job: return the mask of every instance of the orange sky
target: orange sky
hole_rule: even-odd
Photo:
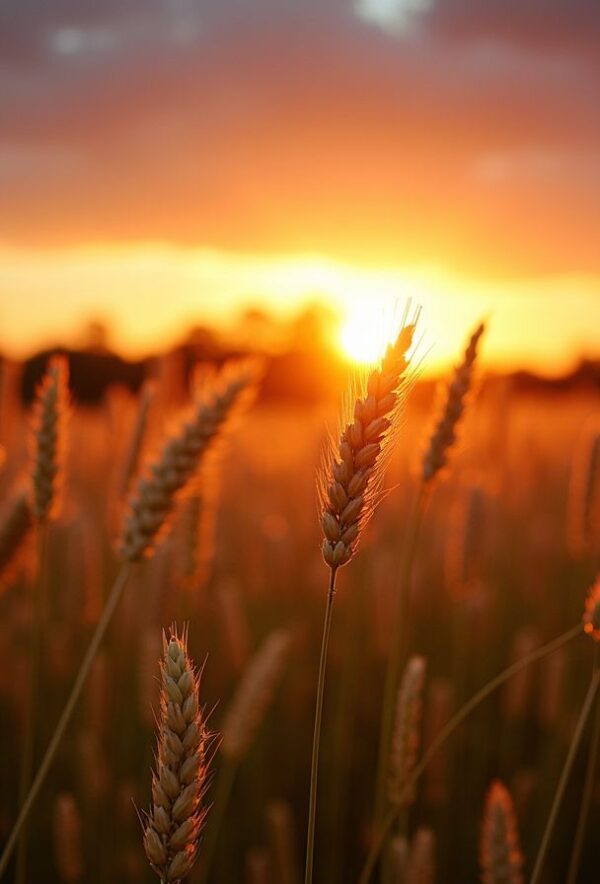
[[[357,300],[412,296],[422,303],[433,353],[444,360],[479,314],[494,316],[487,354],[495,362],[529,364],[550,371],[600,349],[600,125],[600,5],[586,0],[486,0],[305,0],[300,4],[278,0],[144,0],[43,4],[6,0],[0,12],[0,346],[18,354],[53,339],[72,339],[90,316],[104,316],[114,328],[115,342],[132,354],[171,341],[189,321],[228,321],[232,312],[253,300],[285,314],[316,295],[352,313]]]

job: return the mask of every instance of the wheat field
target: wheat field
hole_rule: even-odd
[[[598,881],[600,801],[596,768],[600,705],[597,697],[599,616],[592,590],[600,553],[600,484],[597,389],[540,391],[479,371],[474,354],[482,331],[476,330],[465,358],[456,340],[457,371],[435,396],[403,362],[404,345],[374,378],[346,379],[357,430],[338,430],[345,389],[334,375],[326,400],[308,404],[268,400],[260,394],[264,365],[236,362],[219,372],[203,366],[176,381],[165,371],[137,393],[114,387],[92,408],[67,395],[67,363],[52,361],[33,405],[22,403],[17,370],[2,375],[0,555],[0,845],[6,846],[2,880],[53,882],[187,881],[208,884],[347,884],[372,880],[383,884],[584,882]],[[14,826],[79,675],[82,684],[17,836]],[[311,750],[318,683],[324,690],[319,752],[311,800]],[[321,630],[328,597],[333,611],[324,679],[318,679]],[[429,756],[445,725],[475,696],[476,701]],[[477,701],[477,692],[514,663],[514,672]],[[305,860],[310,816],[314,825],[314,855]]]

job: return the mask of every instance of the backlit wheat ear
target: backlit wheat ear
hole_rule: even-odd
[[[522,868],[522,862],[512,801],[509,792],[501,782],[495,780],[487,793],[482,829],[480,855],[482,884],[523,884]]]
[[[472,385],[473,372],[478,350],[478,345],[486,327],[482,322],[475,330],[470,339],[461,364],[455,368],[454,375],[447,389],[443,408],[434,429],[422,462],[422,482],[429,483],[446,466],[450,452],[456,440],[457,427],[465,409],[467,397]]]
[[[421,827],[416,831],[412,841],[406,880],[406,884],[434,884],[435,874],[435,836],[433,831],[426,827]]]
[[[422,656],[412,656],[407,664],[398,695],[395,726],[392,738],[391,751],[389,795],[390,802],[395,805],[408,805],[415,801],[415,787],[405,788],[418,759],[423,705],[423,696],[425,684],[426,662]]]
[[[331,452],[319,481],[322,526],[325,537],[322,548],[325,561],[334,570],[350,561],[356,551],[361,532],[373,509],[380,484],[383,463],[382,452],[397,421],[401,392],[409,362],[406,354],[412,343],[415,325],[407,325],[400,333],[395,343],[389,346],[379,368],[371,371],[367,381],[365,394],[355,400],[353,419],[342,432],[336,449]]]
[[[50,360],[46,373],[37,391],[34,412],[32,439],[33,457],[32,496],[32,510],[37,521],[44,522],[58,511],[60,500],[60,488],[63,476],[66,441],[66,422],[68,403],[68,365],[65,358],[57,356]]]
[[[54,808],[53,826],[55,863],[61,882],[75,882],[80,881],[83,875],[83,867],[81,837],[81,819],[73,795],[66,793],[61,793],[56,798]]]
[[[232,700],[222,725],[221,753],[227,758],[238,761],[245,755],[264,717],[283,672],[291,644],[291,636],[288,631],[281,629],[270,634],[250,661]]]
[[[199,705],[199,678],[187,651],[187,633],[180,638],[173,627],[169,639],[163,638],[164,655],[161,667],[161,706],[158,727],[158,742],[155,772],[152,783],[153,803],[144,823],[144,847],[149,863],[162,882],[180,882],[190,873],[196,858],[199,836],[205,813],[201,805],[206,779],[206,764],[205,755],[207,736]]]
[[[207,451],[212,448],[222,434],[226,424],[236,409],[246,400],[256,384],[258,373],[257,364],[251,360],[228,364],[199,393],[188,416],[182,423],[177,433],[167,440],[158,456],[140,479],[130,501],[121,536],[120,546],[124,560],[134,562],[151,553],[173,510],[176,497],[195,475]]]
[[[10,578],[31,533],[34,523],[28,493],[23,491],[13,497],[0,522],[0,589]]]

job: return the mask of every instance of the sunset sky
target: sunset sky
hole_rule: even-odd
[[[0,347],[18,356],[48,342],[72,341],[90,317],[106,319],[118,347],[134,355],[171,342],[189,322],[232,323],[237,311],[254,302],[284,316],[318,297],[358,316],[368,302],[377,305],[410,296],[424,307],[425,338],[439,362],[454,354],[468,326],[484,314],[492,317],[487,359],[506,365],[520,363],[551,371],[568,367],[580,354],[600,356],[600,4],[595,0],[183,0],[5,0],[0,9]]]

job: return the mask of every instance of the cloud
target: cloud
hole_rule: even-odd
[[[414,0],[369,0],[370,21],[348,0],[221,2],[104,1],[95,4],[9,0],[0,13],[0,37],[11,50],[0,54],[0,185],[3,195],[0,221],[6,243],[54,247],[86,242],[155,240],[248,251],[307,250],[366,261],[446,264],[458,269],[492,273],[572,271],[600,272],[597,244],[600,232],[600,89],[598,71],[587,49],[597,16],[591,5],[578,0],[568,16],[564,4],[549,0],[553,15],[542,14],[537,0],[521,0],[511,23],[500,0],[480,4],[443,0],[416,12]],[[418,27],[397,27],[403,21],[416,20]]]

